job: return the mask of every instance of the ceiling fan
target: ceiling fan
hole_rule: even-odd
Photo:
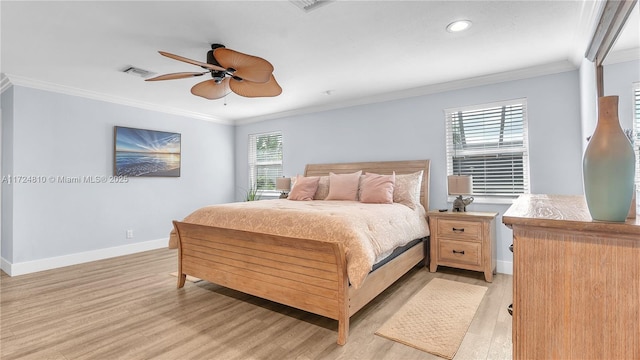
[[[161,55],[198,66],[207,71],[201,72],[183,72],[167,74],[148,79],[145,81],[173,80],[200,76],[210,73],[212,78],[194,85],[191,89],[191,94],[212,100],[222,98],[232,92],[244,97],[272,97],[280,95],[282,90],[272,73],[274,69],[271,63],[262,58],[245,54],[229,49],[220,44],[213,44],[207,54],[207,62],[205,63],[162,51],[158,51]]]

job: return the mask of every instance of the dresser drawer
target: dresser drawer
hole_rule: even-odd
[[[450,262],[475,266],[480,266],[482,263],[481,259],[482,249],[482,244],[478,242],[470,242],[440,239],[438,253],[439,257],[438,260],[444,263]]]
[[[438,236],[443,237],[456,239],[471,240],[481,241],[482,223],[475,221],[453,220],[439,219],[437,223],[437,230]]]

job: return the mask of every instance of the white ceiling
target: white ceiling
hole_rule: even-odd
[[[37,87],[229,123],[250,121],[416,95],[484,81],[500,81],[501,77],[525,76],[538,72],[561,71],[577,67],[588,45],[601,4],[593,1],[335,1],[306,13],[288,1],[46,1],[4,1],[0,3],[1,19],[1,53],[0,71],[14,84]],[[204,78],[149,82],[120,71],[131,65],[160,74],[188,71],[200,71],[198,67],[161,56],[156,51],[161,50],[204,62],[211,43],[221,43],[232,49],[265,58],[275,66],[274,75],[284,91],[280,96],[272,98],[245,98],[232,94],[221,100],[207,100],[190,94],[190,87]],[[615,47],[639,57],[638,14],[636,5],[629,27]],[[470,19],[474,24],[467,32],[456,34],[446,32],[445,26],[455,19]]]

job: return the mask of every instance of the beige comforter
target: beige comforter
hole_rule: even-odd
[[[356,289],[362,284],[374,264],[390,254],[396,247],[404,245],[414,239],[421,238],[429,235],[429,230],[425,216],[425,209],[421,206],[414,210],[402,204],[369,204],[352,201],[293,201],[285,199],[275,199],[250,202],[242,202],[208,206],[197,210],[185,218],[183,222],[292,237],[332,242],[342,242],[346,247],[347,270],[350,282]],[[169,247],[177,248],[177,236],[172,232]]]

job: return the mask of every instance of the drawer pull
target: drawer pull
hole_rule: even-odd
[[[452,231],[457,232],[464,232],[464,228],[457,228],[453,227],[452,230]]]
[[[459,251],[453,250],[451,251],[455,254],[459,254],[464,255],[465,253],[464,249],[463,251]]]

